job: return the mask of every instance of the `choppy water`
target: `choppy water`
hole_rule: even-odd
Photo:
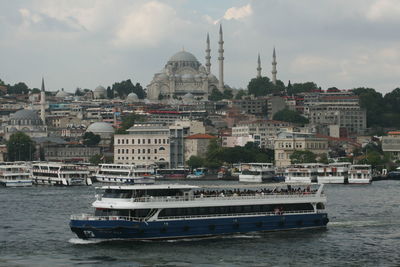
[[[94,187],[39,187],[10,189],[0,188],[1,215],[0,220],[0,266],[69,266],[73,265],[86,266],[400,266],[400,181],[378,181],[369,186],[333,185],[326,186],[325,190],[328,195],[328,203],[327,207],[330,220],[327,230],[310,230],[249,234],[197,240],[136,242],[132,241],[119,241],[97,242],[78,240],[68,228],[70,214],[87,212],[91,212],[90,205],[94,198]]]

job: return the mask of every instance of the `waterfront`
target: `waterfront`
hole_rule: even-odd
[[[400,183],[396,181],[379,181],[369,185],[356,186],[346,185],[326,185],[325,190],[328,195],[327,209],[330,220],[327,230],[312,230],[246,234],[199,240],[162,241],[144,242],[116,241],[98,243],[79,240],[68,228],[69,214],[91,212],[90,204],[94,201],[94,187],[58,187],[0,188],[0,200],[2,204],[2,214],[0,224],[0,266],[68,266],[72,265],[137,266],[276,266],[337,266],[341,265],[352,266],[395,266],[400,260],[398,252],[400,237],[400,212],[398,190]],[[199,182],[190,181],[195,184]]]

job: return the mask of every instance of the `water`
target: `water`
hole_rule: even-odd
[[[1,215],[0,220],[0,266],[167,266],[353,266],[400,266],[400,210],[399,181],[379,181],[369,185],[329,185],[324,189],[328,195],[328,203],[327,208],[330,221],[326,230],[311,230],[245,234],[197,240],[161,241],[138,242],[134,241],[114,241],[100,242],[79,240],[68,228],[69,214],[91,212],[90,204],[94,199],[94,187],[68,187],[0,188]]]

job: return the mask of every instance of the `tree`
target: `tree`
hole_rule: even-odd
[[[133,113],[131,113],[122,116],[122,121],[119,128],[116,130],[116,134],[127,134],[127,132],[126,130],[130,128],[137,122],[141,122],[145,121],[145,117],[144,116]]]
[[[112,91],[117,94],[120,98],[124,98],[130,93],[136,93],[139,99],[144,99],[145,95],[145,93],[142,87],[139,83],[136,83],[136,85],[133,85],[132,81],[129,79],[128,80],[115,83],[112,86]]]
[[[294,83],[290,89],[288,84],[287,90],[289,95],[293,95],[304,92],[309,92],[316,91],[320,90],[317,85],[313,82],[307,82],[303,83]]]
[[[41,92],[40,89],[36,88],[31,89],[31,92],[29,93],[33,94],[37,94]]]
[[[351,91],[355,94],[359,96],[359,102],[361,108],[366,109],[367,113],[367,127],[380,126],[384,126],[385,123],[382,117],[385,111],[385,102],[381,93],[376,92],[374,88],[356,88]]]
[[[233,99],[233,94],[232,89],[225,89],[223,92],[223,99]]]
[[[34,154],[36,149],[35,144],[31,139],[29,136],[22,132],[17,132],[13,134],[12,134],[9,139],[7,143],[7,145],[8,157],[9,161],[32,161],[34,158]]]
[[[251,94],[252,94],[257,97],[260,96],[264,96],[270,93],[268,89],[272,87],[272,84],[269,78],[267,77],[259,77],[251,79],[247,87],[248,89],[248,93]]]
[[[101,140],[101,139],[100,135],[95,134],[92,132],[86,132],[83,136],[83,144],[87,146],[95,146],[99,144]]]
[[[328,158],[326,154],[322,154],[319,158],[318,163],[326,164],[330,163],[329,162]]]
[[[29,89],[27,85],[25,83],[21,82],[20,82],[18,83],[17,83],[12,86],[10,86],[9,84],[7,93],[10,94],[27,94],[29,93]]]
[[[241,89],[237,92],[237,93],[235,97],[236,100],[238,100],[242,99],[243,96],[247,95],[247,92],[245,90]]]
[[[79,88],[76,88],[74,95],[77,96],[84,96],[85,94],[85,92],[78,87]]]
[[[89,162],[92,164],[97,165],[101,163],[103,159],[103,157],[104,156],[98,154],[94,155],[89,158]]]
[[[223,93],[220,92],[217,88],[213,88],[211,93],[209,97],[209,100],[214,101],[219,101],[223,99],[224,97]]]
[[[274,114],[273,119],[276,120],[295,123],[301,124],[305,124],[309,123],[309,120],[301,115],[298,111],[293,111],[286,108]]]
[[[315,163],[316,161],[316,155],[312,152],[307,150],[303,151],[297,150],[290,155],[291,164],[295,164],[310,163]]]
[[[108,99],[112,99],[114,98],[114,94],[113,91],[109,85],[106,90],[106,96]]]
[[[204,159],[200,157],[196,156],[191,156],[187,162],[187,165],[191,168],[193,169],[196,168],[202,167],[204,164]]]

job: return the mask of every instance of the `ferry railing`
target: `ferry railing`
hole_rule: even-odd
[[[265,212],[231,213],[211,214],[197,215],[193,215],[171,216],[166,216],[158,217],[158,220],[173,219],[191,219],[198,218],[221,217],[234,217],[259,215],[270,216],[297,214],[314,214],[325,213],[324,209],[315,211],[311,210],[282,211]],[[150,218],[146,217],[142,217],[118,216],[97,216],[89,214],[79,214],[75,215],[71,215],[70,218],[72,220],[93,220],[97,221],[106,220],[112,220],[133,221],[146,221]]]
[[[232,200],[255,199],[259,199],[282,198],[288,198],[311,197],[316,197],[318,193],[310,193],[306,192],[304,193],[280,194],[279,193],[275,194],[258,194],[246,195],[242,194],[238,195],[211,195],[213,196],[205,195],[183,196],[152,197],[152,196],[147,197],[143,197],[131,198],[131,202],[172,202],[177,201],[175,202],[186,201],[195,201],[218,200]],[[325,196],[323,193],[319,196]]]

